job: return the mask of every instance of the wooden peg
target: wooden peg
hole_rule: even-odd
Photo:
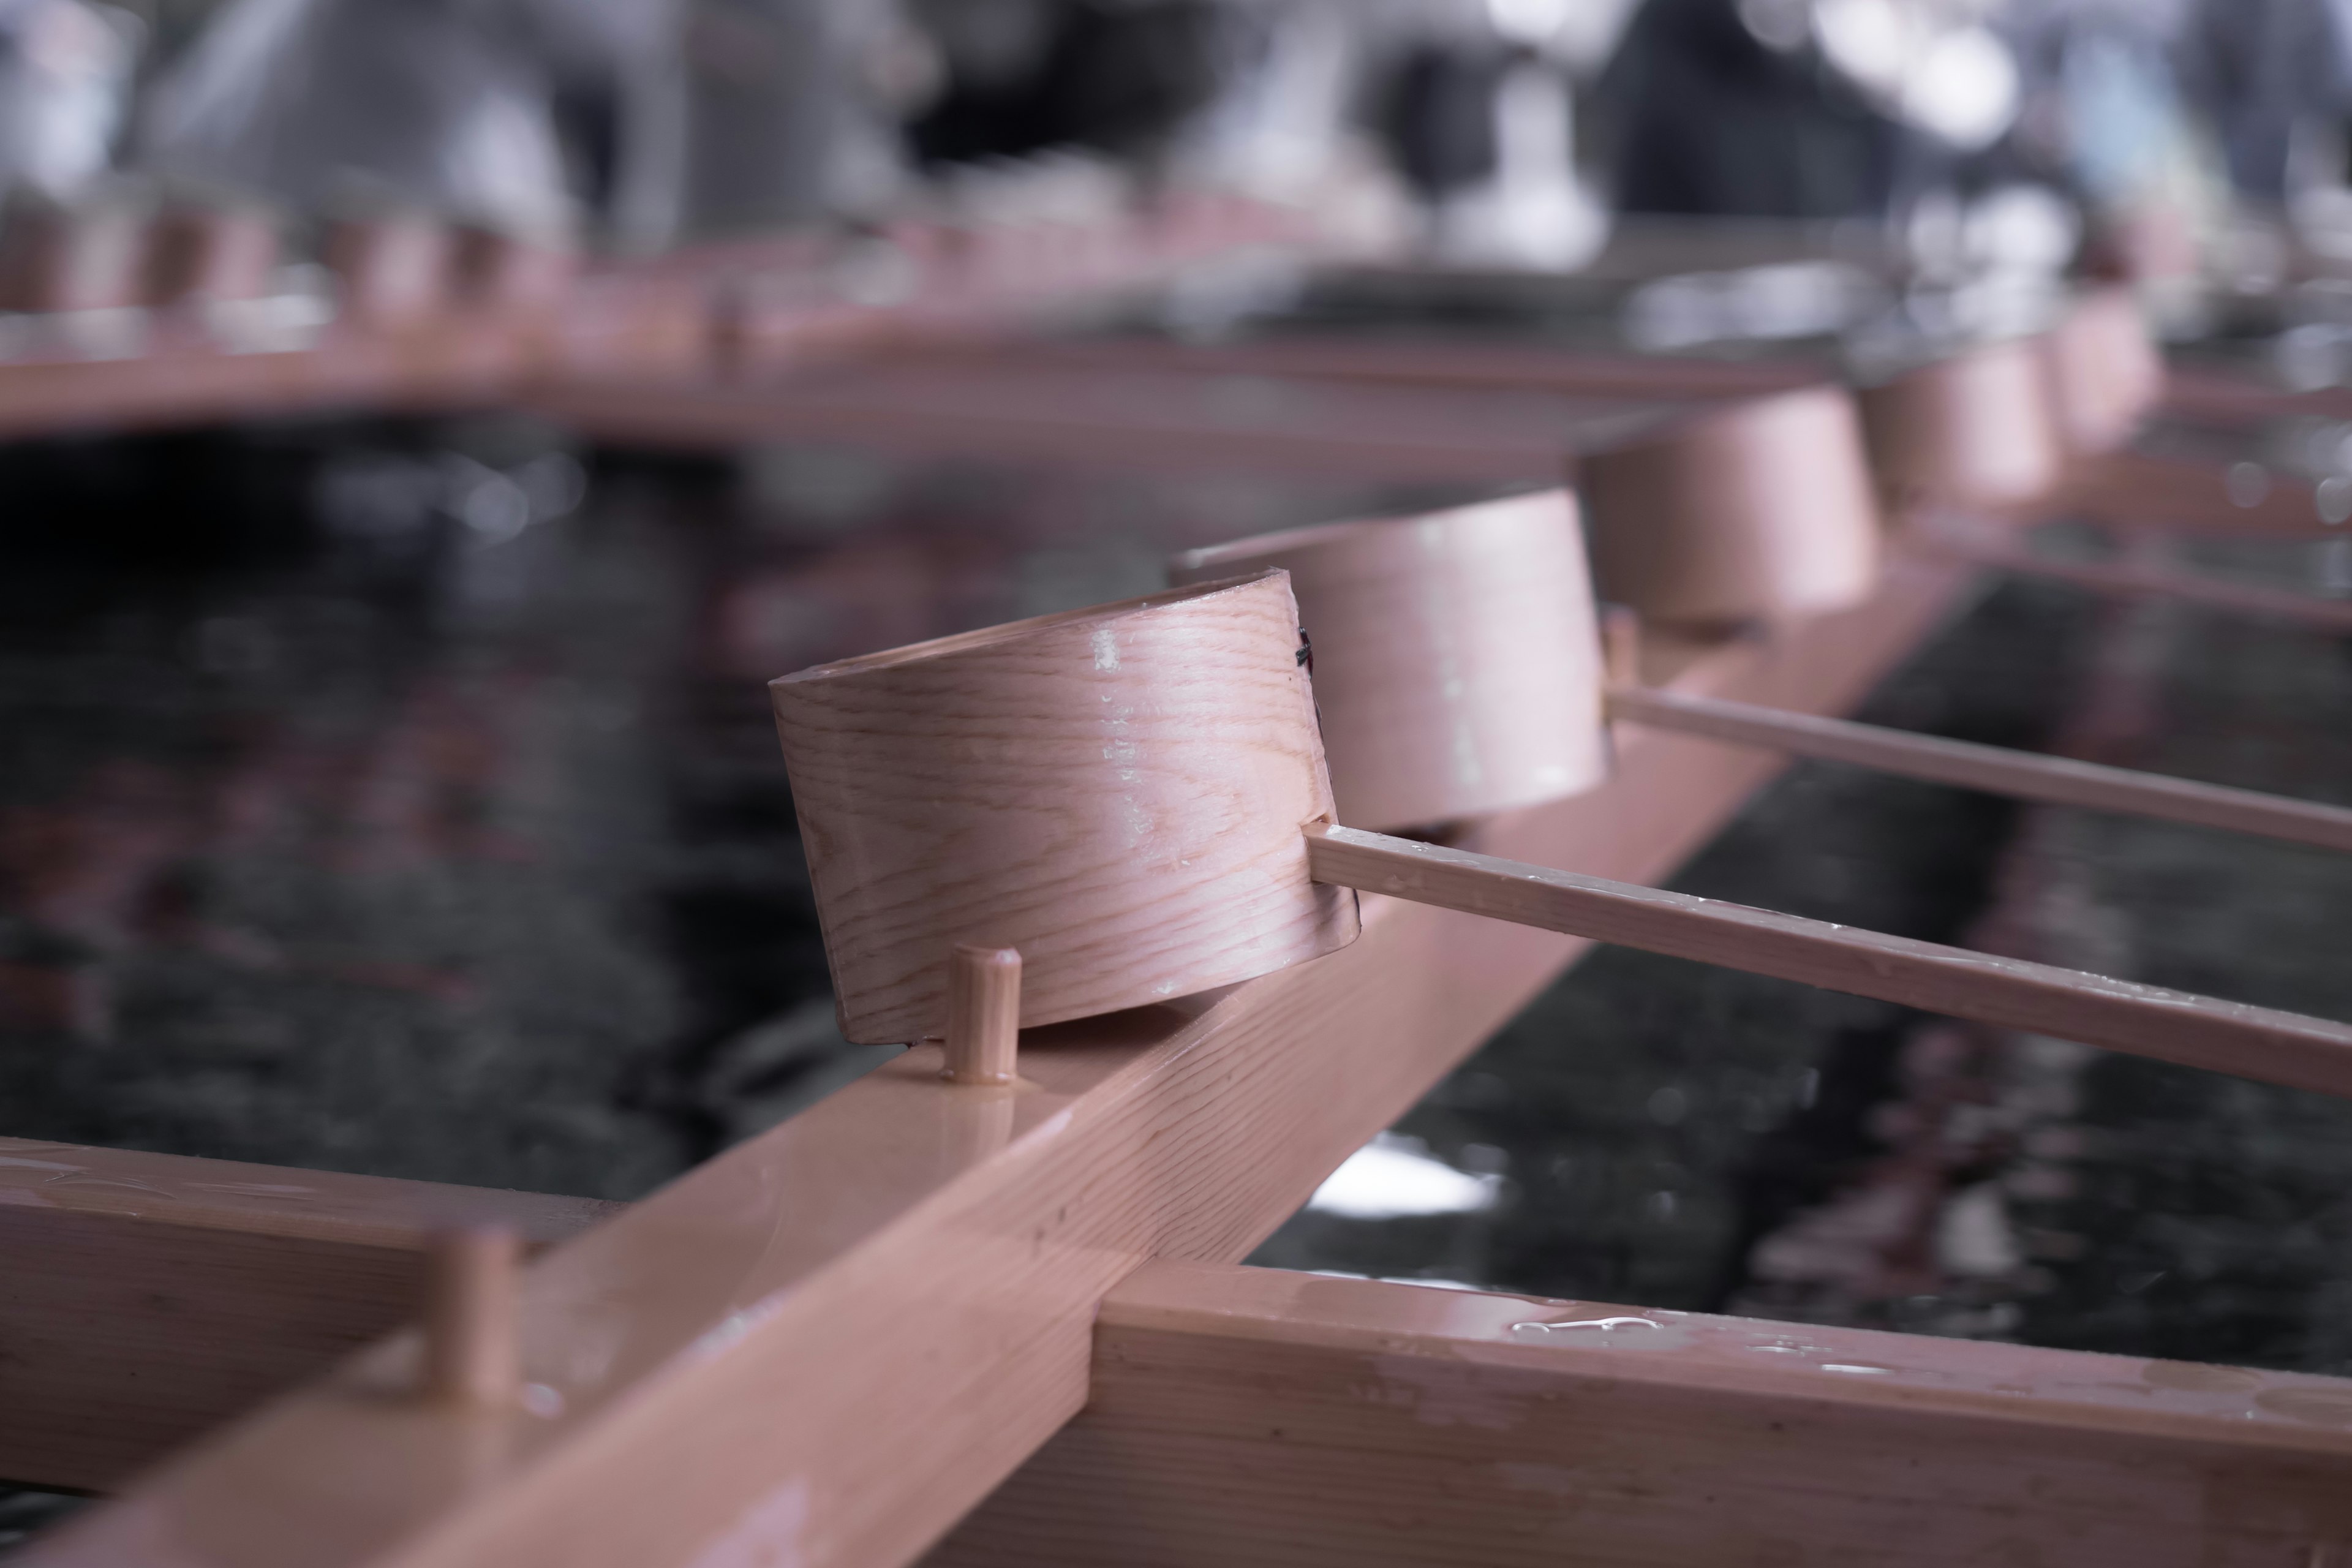
[[[501,1227],[449,1231],[434,1237],[425,1257],[422,1396],[433,1403],[488,1410],[509,1407],[519,1396],[520,1380],[517,1320],[519,1242],[514,1233]]]
[[[949,1013],[944,1078],[953,1083],[966,1085],[1005,1085],[1013,1083],[1020,1014],[1022,960],[1017,949],[960,944],[950,953],[948,984]]]
[[[1634,688],[1641,685],[1640,657],[1641,622],[1639,613],[1628,605],[1608,605],[1600,607],[1600,627],[1606,684],[1612,689]]]

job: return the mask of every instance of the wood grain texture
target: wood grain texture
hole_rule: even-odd
[[[1601,595],[1653,620],[1710,623],[1780,618],[1847,607],[1869,596],[1880,563],[1880,528],[1860,426],[1852,399],[1844,390],[1822,385],[1734,404],[1680,419],[1636,440],[1589,453],[1579,465],[1578,479],[1590,516],[1594,569]]]
[[[1022,958],[1017,950],[983,948],[966,944],[955,947],[950,956],[947,1029],[943,1043],[946,1079],[967,1085],[1008,1085],[1015,1081],[1022,987]]]
[[[308,1378],[415,1314],[422,1253],[431,1231],[450,1226],[504,1225],[535,1246],[572,1236],[618,1211],[618,1204],[18,1140],[0,1140],[0,1479],[34,1485],[102,1490],[226,1419]]]
[[[402,1370],[400,1346],[227,1429],[32,1548],[26,1568],[154,1563],[244,1568],[465,1568],[890,1564],[918,1554],[1084,1403],[1093,1315],[1104,1293],[1147,1256],[1227,1261],[1244,1256],[1341,1160],[1422,1094],[1579,950],[1559,936],[1383,900],[1351,948],[1209,997],[1032,1033],[1017,1092],[955,1089],[938,1082],[939,1052],[923,1047],[687,1176],[529,1269],[521,1320],[526,1373],[562,1412],[458,1429],[373,1391]],[[1590,795],[1479,824],[1471,837],[1490,847],[1638,879],[1678,864],[1771,769],[1770,761],[1662,735],[1628,743],[1616,778]],[[1845,707],[1951,607],[1966,579],[1945,568],[1902,570],[1872,605],[1761,642],[1650,641],[1650,676],[1682,688],[1800,707]]]
[[[2030,500],[2049,491],[2061,479],[2063,454],[2041,345],[2029,338],[1969,346],[1858,393],[1874,470],[1890,511],[1932,501],[2002,504]]]
[[[2050,377],[2053,411],[2067,447],[2075,452],[2104,453],[2124,444],[2163,399],[2167,378],[2166,366],[2143,310],[2127,286],[2111,286],[2089,290],[2076,298],[2041,341]]]
[[[1865,766],[1895,774],[2047,803],[2128,814],[2271,837],[2341,851],[2352,851],[2352,810],[2254,792],[1808,715],[1780,713],[1749,705],[1627,688],[1609,694],[1611,718],[1739,744],[1769,747],[1794,755]]]
[[[1571,495],[1556,490],[1407,518],[1346,522],[1298,529],[1180,554],[1171,565],[1171,580],[1188,584],[1275,567],[1287,572],[1313,650],[1313,693],[1339,820],[1380,829],[1435,823],[1557,799],[1598,784],[1608,765],[1599,706],[1600,658],[1583,545]]]
[[[1346,827],[1314,826],[1307,831],[1314,876],[1339,885],[1905,1005],[1947,1015],[2295,1088],[2352,1096],[2352,1026],[1901,938]]]
[[[2311,1568],[2352,1549],[2352,1381],[1231,1268],[1156,1263],[1133,1274],[1103,1304],[1087,1408],[925,1561],[928,1568],[1381,1565],[1472,1568],[1587,1563],[1662,1568],[1705,1564],[1952,1568],[2064,1563],[2073,1568]]]
[[[1297,827],[1333,814],[1288,578],[1275,571],[992,628],[802,671],[770,684],[844,1032],[853,1042],[896,1043],[943,1037],[947,1026],[946,961],[957,944],[1014,948],[1023,955],[1022,1024],[1031,1027],[1191,995],[1334,952],[1357,935],[1355,900],[1310,881]]]

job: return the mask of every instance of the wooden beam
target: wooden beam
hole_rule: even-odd
[[[1678,405],[1517,388],[1483,389],[1199,374],[1175,370],[1101,370],[1016,355],[1008,360],[981,356],[882,361],[756,387],[660,390],[576,381],[547,387],[530,399],[534,409],[603,439],[709,450],[786,439],[835,441],[893,451],[1154,471],[1223,468],[1392,479],[1556,483],[1571,452],[1652,424]]]
[[[431,1229],[499,1224],[540,1246],[575,1235],[621,1208],[612,1203],[0,1138],[0,1480],[70,1489],[105,1489],[223,1421],[310,1377],[416,1314],[419,1260]]]
[[[1411,1104],[1580,951],[1571,939],[1376,899],[1360,942],[1331,957],[1184,1002],[1029,1032],[1020,1044],[1020,1087],[1000,1091],[943,1083],[936,1047],[918,1048],[543,1258],[527,1270],[520,1326],[527,1408],[489,1418],[415,1403],[413,1337],[379,1345],[324,1382],[237,1423],[33,1547],[24,1563],[118,1567],[159,1558],[260,1568],[451,1568],[550,1562],[578,1568],[904,1563],[929,1544],[1078,1410],[1086,1396],[1093,1318],[1103,1295],[1148,1257],[1229,1261],[1245,1256],[1348,1154]],[[1480,846],[1644,879],[1680,863],[1774,767],[1769,760],[1664,735],[1628,741],[1617,782],[1577,801],[1480,824]],[[1680,686],[1797,708],[1845,708],[1940,619],[1969,581],[1949,568],[1899,563],[1872,605],[1760,639],[1696,647],[1652,638],[1652,678],[1681,664]]]
[[[1297,1568],[1302,1564],[1683,1568],[1690,1564],[2066,1564],[2074,1568],[2301,1568],[2346,1562],[2352,1534],[2352,1381],[1853,1330],[1455,1291],[1256,1269],[1155,1263],[1133,1274],[1103,1305],[1088,1407],[925,1561],[931,1567]]]
[[[478,328],[468,331],[371,335],[341,332],[307,348],[237,353],[207,344],[179,342],[127,358],[0,363],[0,437],[16,439],[77,431],[155,428],[285,415],[479,406],[511,396],[530,364],[525,344],[518,334]]]
[[[1517,389],[1620,398],[1759,396],[1820,384],[1834,371],[1828,358],[1799,354],[1738,360],[1578,348],[1427,330],[1409,333],[1359,335],[1299,331],[1208,344],[1143,336],[995,336],[971,349],[1026,362],[1097,368],[1363,381],[1434,386]]]

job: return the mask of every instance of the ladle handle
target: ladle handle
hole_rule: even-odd
[[[2250,791],[1749,705],[1641,688],[1619,688],[1609,692],[1606,710],[1612,720],[1797,755],[1864,766],[1886,773],[2051,804],[2116,812],[2250,834],[2342,851],[2352,851],[2352,810]]]
[[[2295,1088],[2352,1097],[2352,1026],[1975,952],[1344,827],[1308,827],[1309,871],[1316,880],[1916,1007],[1924,1010]]]
[[[2332,635],[2352,634],[2352,602],[2329,600],[2294,590],[2233,582],[2202,573],[2126,561],[2065,561],[2039,554],[2009,543],[1947,533],[1927,535],[1922,543],[1932,552],[1990,570],[2066,584],[2108,597],[2170,600],[2226,613],[2291,623]]]

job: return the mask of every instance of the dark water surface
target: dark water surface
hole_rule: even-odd
[[[762,680],[810,662],[1155,587],[1163,552],[1275,527],[1451,498],[1213,479],[1118,482],[780,450],[719,464],[592,454],[528,423],[309,425],[0,449],[0,1134],[611,1197],[635,1197],[871,1064],[839,1042]],[[1662,1307],[1709,1309],[2324,1371],[2352,1369],[2352,1109],[2313,1097],[1927,1020],[1906,1010],[1619,951],[1575,969],[1403,1120],[1383,1147],[1454,1180],[1450,1212],[1372,1219],[1310,1208],[1267,1242],[1258,1261]],[[1804,765],[1769,788],[1674,882],[1689,891],[2352,1019],[2352,860]],[[2313,797],[2352,801],[2352,662],[2341,642],[2206,616],[2103,610],[2068,591],[2011,584],[1994,592],[1875,695],[1866,718],[1984,742],[2053,747]],[[0,1543],[58,1505],[0,1491]],[[2220,564],[2299,578],[2307,562],[2274,550]]]
[[[1126,484],[965,468],[881,466],[846,453],[793,450],[698,465],[593,457],[526,423],[334,425],[0,450],[12,519],[0,535],[0,1133],[588,1195],[632,1198],[777,1117],[869,1056],[843,1060],[790,800],[761,683],[808,663],[1156,588],[1170,549],[1433,497],[1214,479]]]

